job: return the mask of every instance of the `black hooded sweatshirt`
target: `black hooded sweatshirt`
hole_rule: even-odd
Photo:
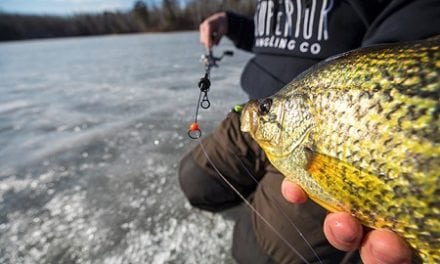
[[[260,98],[271,95],[288,83],[297,75],[314,64],[331,56],[364,46],[385,43],[422,39],[438,34],[440,30],[439,0],[321,0],[258,0],[256,11],[254,18],[248,18],[228,11],[228,36],[238,48],[253,52],[255,56],[249,61],[243,72],[241,80],[241,86],[251,99]]]

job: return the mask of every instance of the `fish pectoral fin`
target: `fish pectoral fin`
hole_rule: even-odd
[[[339,211],[343,211],[343,209],[338,201],[322,188],[315,179],[311,176],[309,172],[302,168],[298,167],[293,171],[292,175],[286,175],[287,179],[301,186],[311,199],[322,207],[332,212]]]
[[[314,153],[311,158],[307,168],[307,171],[320,187],[328,193],[334,200],[321,200],[316,202],[330,211],[345,211],[353,214],[365,224],[369,226],[376,226],[382,221],[378,216],[382,210],[386,210],[377,199],[387,199],[387,195],[393,192],[382,191],[387,189],[385,183],[372,173],[368,171],[358,168],[348,163],[332,157],[318,153]],[[371,219],[372,215],[376,215],[373,223]]]

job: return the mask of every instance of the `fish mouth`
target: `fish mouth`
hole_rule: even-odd
[[[253,138],[255,134],[255,132],[258,128],[258,118],[257,113],[258,101],[256,100],[251,100],[247,103],[246,103],[243,109],[241,114],[240,125],[240,129],[242,132],[246,132],[250,133]]]
[[[259,100],[251,100],[247,103],[246,103],[241,113],[240,127],[240,131],[249,133],[251,136],[266,153],[270,153],[276,156],[281,156],[288,155],[285,153],[278,153],[276,146],[273,146],[273,142],[274,138],[267,138],[258,136],[258,131],[260,128],[259,112],[261,101]]]

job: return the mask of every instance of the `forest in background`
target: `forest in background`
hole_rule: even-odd
[[[68,16],[36,15],[11,14],[0,12],[0,41],[19,40],[39,38],[47,38],[77,36],[84,36],[146,32],[158,32],[192,30],[196,30],[201,21],[212,13],[220,11],[232,10],[243,15],[252,16],[255,8],[255,0],[188,0],[184,6],[180,6],[178,0],[163,0],[159,5],[149,5],[144,1],[136,1],[133,7],[130,11],[122,12],[107,12],[91,14],[79,14]]]

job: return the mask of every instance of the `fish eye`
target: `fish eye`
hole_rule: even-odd
[[[271,108],[272,103],[272,99],[268,98],[261,100],[259,107],[259,113],[260,115],[264,115],[268,114]]]

